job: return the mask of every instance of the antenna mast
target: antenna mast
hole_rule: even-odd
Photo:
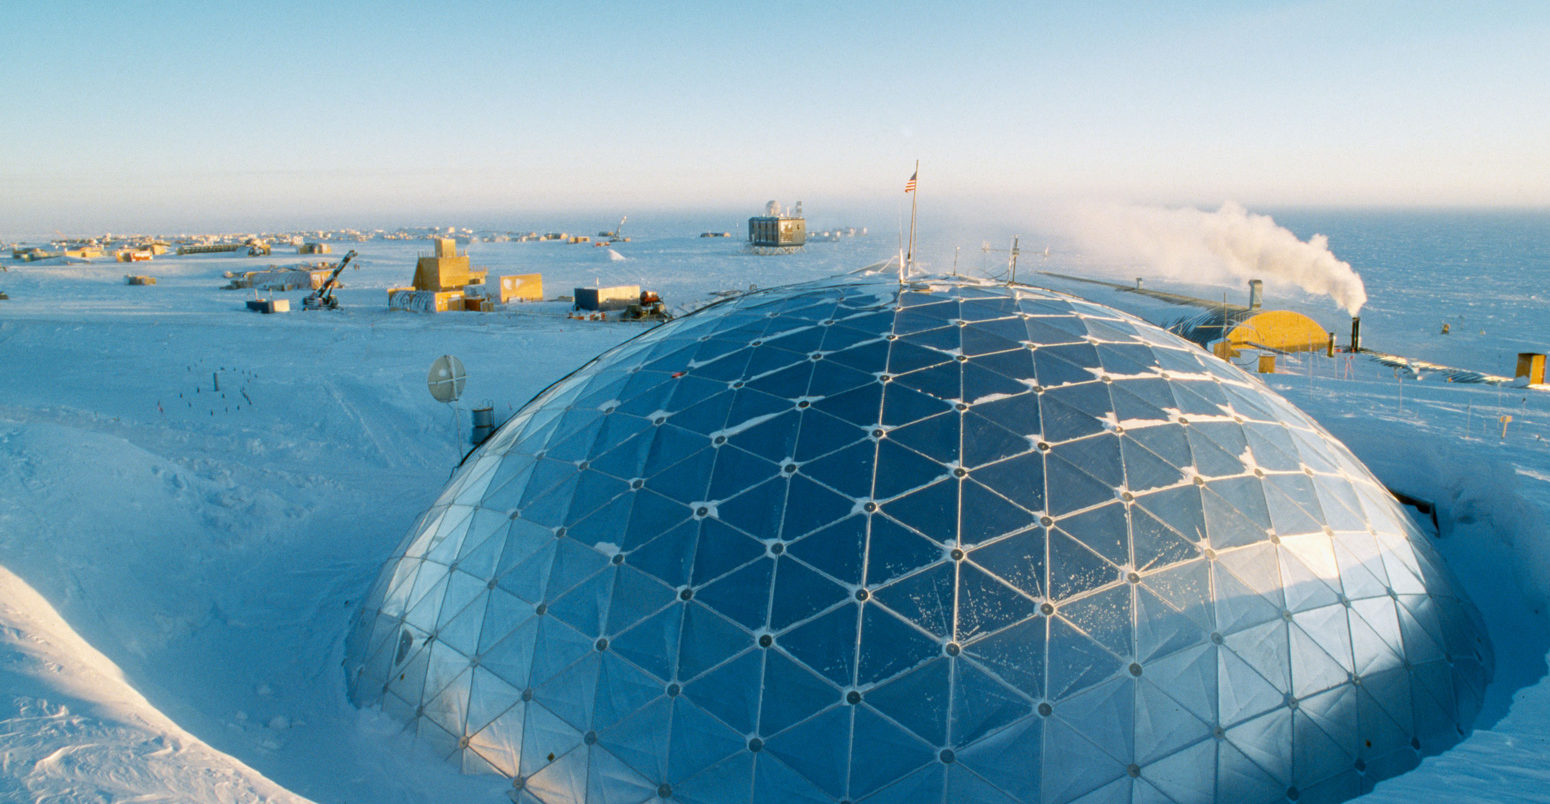
[[[916,229],[916,216],[918,196],[917,186],[919,163],[917,159],[914,172],[907,182],[905,192],[910,194],[912,199],[910,232],[909,233],[909,245],[901,269],[901,284],[911,268],[912,268]]]
[[[1014,235],[1009,253],[1008,273],[1007,284],[1016,284],[1016,275],[1017,259],[1020,253],[1020,236]],[[981,250],[986,253],[1003,251],[1000,249],[995,249],[991,248],[988,242],[983,242]]]
[[[1020,253],[1019,244],[1020,236],[1014,236],[1010,252],[1009,265],[1009,280],[1008,284],[1016,284],[1016,275],[1017,259]]]

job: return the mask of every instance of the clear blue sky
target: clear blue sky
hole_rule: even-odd
[[[576,2],[357,3],[85,2],[18,0],[7,5],[5,45],[0,56],[0,231],[81,231],[205,225],[251,217],[258,224],[441,221],[450,214],[578,209],[757,208],[768,198],[891,210],[915,159],[922,159],[922,191],[964,203],[1060,202],[1091,198],[1213,205],[1230,198],[1249,205],[1550,205],[1550,2],[960,2],[606,3]]]

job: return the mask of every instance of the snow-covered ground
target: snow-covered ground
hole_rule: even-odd
[[[407,745],[394,723],[345,702],[342,641],[357,602],[414,517],[433,500],[465,449],[467,407],[489,400],[502,418],[553,381],[645,325],[567,321],[561,304],[525,305],[503,313],[421,315],[386,311],[385,288],[406,284],[427,242],[334,244],[361,250],[360,269],[345,272],[340,312],[301,312],[299,291],[287,294],[297,312],[265,317],[242,309],[251,291],[221,291],[221,272],[318,258],[163,257],[147,264],[7,265],[0,304],[0,800],[249,800],[357,802],[500,800],[504,780],[469,776]],[[1342,438],[1391,487],[1437,504],[1440,547],[1490,621],[1498,660],[1496,679],[1477,730],[1458,747],[1377,788],[1376,800],[1550,799],[1550,681],[1546,681],[1550,590],[1550,391],[1450,383],[1343,356],[1285,358],[1267,382]],[[608,248],[550,243],[473,244],[471,253],[495,274],[541,271],[551,298],[578,285],[641,283],[681,310],[708,301],[714,292],[802,280],[853,269],[891,256],[893,237],[844,239],[783,258],[742,255],[739,241],[690,237],[644,237]],[[1499,359],[1519,349],[1539,306],[1471,298],[1491,320],[1489,333],[1451,341],[1431,337],[1431,323],[1459,313],[1407,287],[1427,278],[1397,272],[1368,282],[1377,308],[1405,311],[1377,316],[1380,348],[1494,373],[1512,373]],[[441,353],[461,357],[471,378],[458,411],[438,403],[424,390],[425,371]],[[1298,298],[1294,302],[1343,335],[1342,316],[1326,301]],[[1133,295],[1064,287],[1158,317],[1168,311],[1136,306]],[[158,276],[155,287],[125,286],[129,271]]]

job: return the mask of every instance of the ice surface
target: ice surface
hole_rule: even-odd
[[[367,243],[361,271],[346,271],[342,312],[261,316],[241,311],[241,292],[216,290],[222,270],[260,267],[282,259],[165,258],[134,268],[162,278],[155,287],[125,287],[122,265],[10,266],[0,282],[12,299],[0,302],[0,563],[37,590],[77,633],[121,669],[126,682],[181,729],[295,794],[321,801],[465,801],[510,789],[452,772],[438,758],[397,741],[394,722],[348,706],[340,666],[344,633],[359,599],[397,539],[436,496],[459,456],[452,414],[422,391],[425,369],[438,354],[456,353],[470,369],[469,399],[489,398],[501,415],[639,328],[568,322],[535,306],[513,314],[421,316],[387,313],[384,289],[407,282],[419,244]],[[1409,801],[1451,797],[1541,800],[1550,782],[1543,735],[1550,732],[1550,688],[1543,682],[1549,562],[1541,551],[1550,501],[1550,404],[1537,392],[1397,379],[1391,369],[1345,360],[1298,359],[1270,383],[1345,441],[1386,483],[1439,504],[1441,550],[1489,620],[1499,668],[1476,731],[1459,746],[1378,787],[1374,797]],[[1506,218],[1338,214],[1275,218],[1305,238],[1319,231],[1367,280],[1369,345],[1480,370],[1509,374],[1514,351],[1547,345],[1535,334],[1546,247],[1543,231]],[[744,258],[730,241],[641,237],[613,247],[629,259],[612,267],[604,249],[553,244],[475,244],[473,260],[509,273],[543,271],[551,297],[576,285],[645,282],[673,305],[706,300],[713,291],[815,278],[886,258],[892,244],[861,239],[814,245],[794,258]],[[41,758],[88,743],[81,732],[61,731],[36,744],[15,736],[30,722],[6,687],[13,708],[0,715],[0,745],[14,764],[0,766],[0,798],[83,797],[100,788],[60,776],[27,793],[12,793]],[[217,800],[200,772],[179,769],[147,789],[178,800]],[[104,753],[107,772],[144,778],[155,759],[120,749]],[[66,686],[38,681],[25,693],[53,708],[76,706]],[[1326,301],[1298,300],[1297,304],[1343,336],[1342,318]],[[1473,324],[1462,338],[1435,334],[1442,319],[1460,315]],[[46,632],[32,621],[7,615],[5,625],[26,635]],[[209,396],[212,372],[244,402]],[[54,663],[88,666],[85,649],[71,649]],[[278,716],[290,722],[283,732],[266,727]],[[1500,439],[1500,416],[1515,417]]]

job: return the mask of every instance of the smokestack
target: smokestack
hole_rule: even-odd
[[[1354,353],[1361,351],[1360,342],[1360,316],[1353,316],[1351,322],[1351,332],[1350,347],[1349,351]]]
[[[492,407],[486,406],[484,407],[474,408],[471,412],[473,426],[470,440],[472,445],[478,446],[488,439],[493,432],[493,412]]]
[[[1262,281],[1258,279],[1253,279],[1249,281],[1249,310],[1259,310],[1262,306]]]
[[[1250,213],[1237,204],[1227,203],[1218,211],[1137,207],[1090,207],[1079,209],[1070,224],[1085,253],[1109,262],[1134,266],[1153,277],[1186,279],[1195,282],[1211,279],[1242,281],[1258,278],[1296,286],[1309,293],[1330,295],[1350,316],[1359,314],[1367,295],[1359,274],[1329,251],[1327,238],[1316,234],[1305,242],[1267,216]]]
[[[1143,287],[1143,277],[1137,277],[1135,281],[1135,289],[1140,291]]]

